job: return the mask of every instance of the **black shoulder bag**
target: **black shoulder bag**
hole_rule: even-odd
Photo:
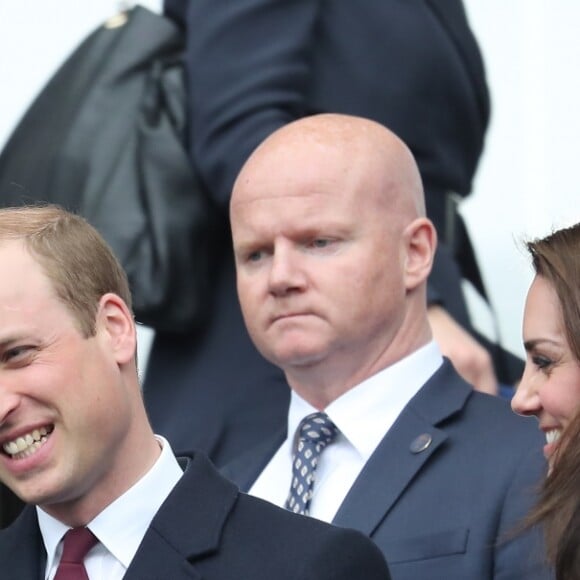
[[[69,57],[43,89],[16,128],[0,156],[0,205],[11,206],[42,202],[56,203],[83,216],[98,229],[111,246],[127,272],[134,299],[134,311],[139,321],[163,331],[193,331],[201,326],[208,311],[212,289],[210,268],[215,244],[212,235],[217,209],[211,204],[196,177],[186,151],[186,88],[181,57],[183,46],[182,32],[171,21],[139,5],[113,18],[90,34]]]

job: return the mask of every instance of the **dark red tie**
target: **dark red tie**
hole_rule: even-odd
[[[71,529],[65,534],[64,539],[63,551],[60,562],[55,575],[54,580],[89,580],[84,564],[84,559],[89,550],[99,541],[88,528],[81,527]]]

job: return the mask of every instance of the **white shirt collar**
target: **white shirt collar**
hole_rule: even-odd
[[[183,474],[167,440],[160,436],[156,436],[162,447],[162,452],[152,468],[137,482],[121,496],[108,506],[86,526],[92,531],[102,544],[125,568],[129,566],[153,518],[180,478]],[[56,558],[60,558],[61,547],[59,543],[69,527],[51,516],[37,506],[37,516],[47,555],[46,571],[51,569]]]
[[[330,404],[325,411],[340,430],[340,437],[345,437],[353,446],[364,461],[368,459],[408,403],[442,364],[443,359],[438,345],[432,341],[406,357],[374,375],[348,391]],[[317,410],[292,390],[288,418],[288,435],[292,438],[302,418]]]

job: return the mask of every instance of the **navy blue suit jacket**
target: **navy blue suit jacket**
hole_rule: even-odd
[[[197,454],[189,462],[184,475],[154,518],[124,578],[128,580],[350,580],[356,578],[375,580],[390,580],[384,559],[377,548],[363,535],[351,530],[343,530],[295,515],[239,492],[235,486],[223,478],[203,455]],[[44,577],[46,557],[34,507],[28,505],[12,526],[0,531],[0,575],[3,580],[38,580]]]
[[[206,329],[191,335],[159,333],[154,341],[144,387],[145,401],[155,430],[167,436],[175,450],[200,449],[220,466],[271,434],[284,424],[289,389],[281,372],[260,356],[247,335],[238,303],[227,213],[233,181],[250,153],[266,136],[292,120],[320,112],[336,112],[373,118],[395,131],[410,147],[416,157],[424,182],[429,215],[442,233],[447,191],[467,195],[482,147],[489,114],[489,101],[482,59],[459,0],[165,0],[167,13],[185,28],[187,35],[186,61],[191,93],[191,125],[190,144],[192,161],[215,204],[223,209],[223,255],[217,262],[215,295]],[[470,325],[461,292],[460,273],[448,247],[438,252],[429,284],[455,318],[465,327]]]
[[[515,416],[505,401],[475,392],[456,373],[447,361],[407,405],[369,460],[340,507],[332,523],[359,530],[371,537],[382,550],[388,562],[394,580],[535,580],[551,578],[551,573],[541,564],[545,554],[539,530],[517,533],[518,526],[535,500],[535,488],[545,475],[545,462],[541,454],[542,438],[534,421]],[[278,439],[270,441],[224,468],[223,473],[247,490],[278,448],[286,433],[281,432]],[[424,450],[413,444],[422,434],[432,441]]]

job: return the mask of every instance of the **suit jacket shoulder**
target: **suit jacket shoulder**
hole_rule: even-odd
[[[265,502],[240,493],[234,485],[221,476],[203,455],[197,453],[190,461],[183,477],[155,517],[126,575],[126,580],[181,579],[227,580],[234,577],[256,580],[275,578],[281,580],[334,580],[360,578],[382,580],[390,578],[384,558],[379,550],[359,532],[341,530],[307,518],[296,516]]]

